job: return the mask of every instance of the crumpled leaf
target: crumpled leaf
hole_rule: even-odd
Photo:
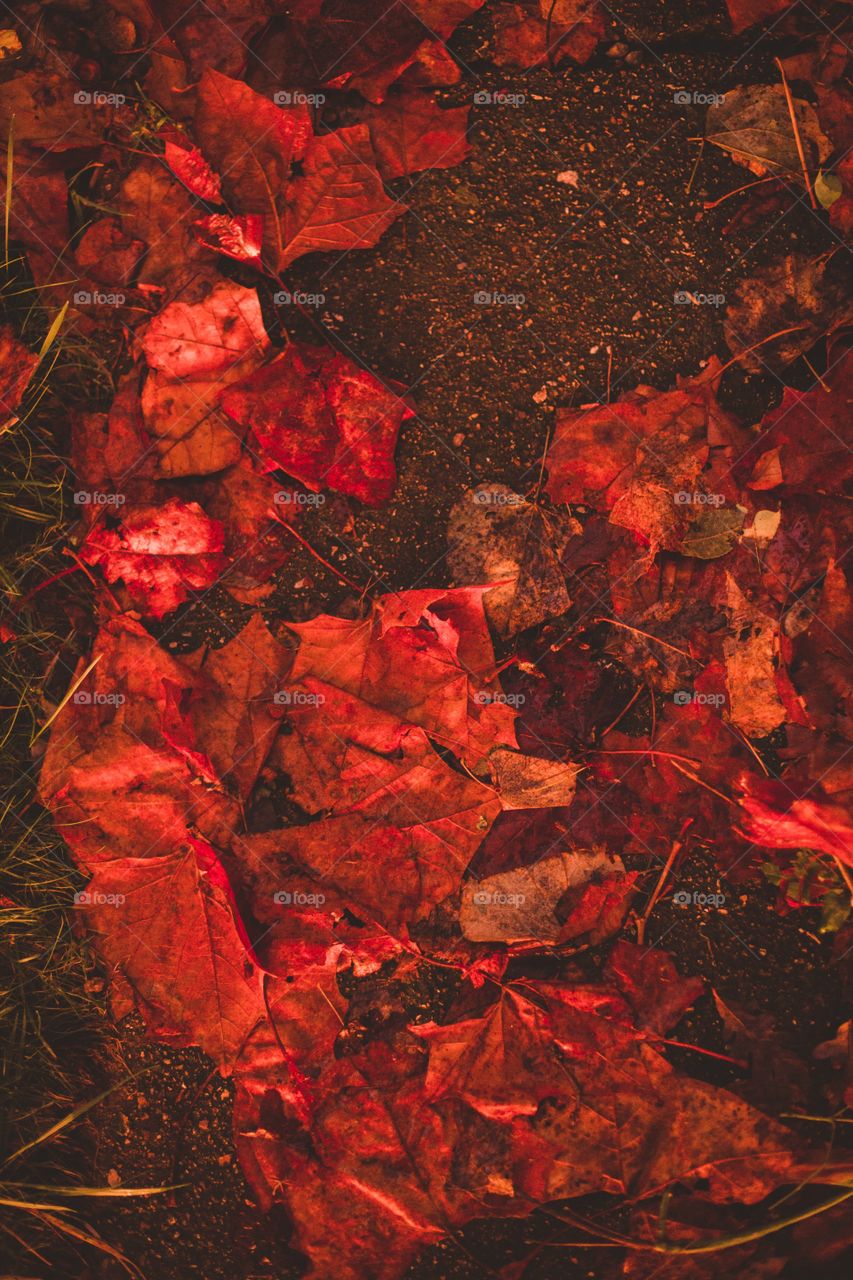
[[[284,470],[311,489],[332,488],[374,505],[389,499],[396,479],[393,455],[400,424],[414,412],[397,384],[388,387],[345,356],[328,349],[292,342],[281,356],[223,393],[220,403],[227,414],[242,426],[250,428],[268,468]]]
[[[122,581],[139,609],[146,614],[158,619],[173,611],[192,591],[211,586],[222,571],[224,539],[221,525],[208,517],[196,503],[187,503],[173,497],[159,507],[138,507],[122,511],[116,527],[96,526],[91,529],[80,549],[80,557],[88,564],[101,567],[108,583]]]
[[[202,301],[195,303],[176,301],[169,304],[147,324],[140,334],[140,343],[149,366],[177,379],[222,372],[251,349],[268,350],[269,344],[256,291],[225,280],[219,280]]]
[[[760,178],[772,173],[782,175],[788,182],[803,183],[802,169],[783,85],[743,85],[726,92],[722,102],[715,102],[709,107],[706,120],[706,140],[729,152],[735,162],[746,167]],[[797,126],[810,174],[815,174],[832,151],[832,145],[821,130],[817,114],[810,104],[798,98],[793,98]]]
[[[432,94],[424,91],[409,91],[390,96],[382,105],[369,107],[365,112],[363,118],[369,129],[378,169],[384,179],[394,179],[427,169],[452,167],[464,160],[471,150],[465,134],[470,110],[468,106],[444,109],[437,104]]]
[[[551,808],[569,805],[574,795],[579,767],[567,762],[522,754],[504,747],[496,747],[488,756],[487,767],[500,791],[503,807],[509,809]]]
[[[790,254],[778,263],[761,268],[737,286],[727,305],[724,324],[724,336],[729,349],[738,356],[743,367],[754,373],[778,370],[812,347],[821,336],[851,323],[853,312],[839,264],[825,258],[812,259],[800,254]],[[784,335],[768,343],[763,340],[790,328]],[[751,353],[748,349],[760,343],[760,348]]]
[[[323,615],[309,622],[288,624],[300,641],[291,679],[304,682],[310,675],[422,729],[473,766],[497,746],[516,747],[513,710],[497,696],[501,691],[494,674],[494,653],[483,608],[481,588],[462,588],[454,590],[418,590],[378,598],[369,616],[360,622]]]
[[[207,514],[222,524],[225,538],[224,553],[229,564],[222,577],[222,585],[239,603],[252,604],[267,597],[275,588],[274,575],[287,559],[292,549],[292,543],[273,514],[277,509],[286,511],[290,526],[298,522],[300,509],[295,491],[286,489],[272,477],[262,473],[244,456],[236,464],[215,475],[209,483],[210,492],[201,499]]]
[[[262,251],[263,219],[258,214],[234,217],[221,214],[212,214],[198,220],[192,225],[196,236],[204,246],[235,260],[259,265]]]
[[[709,506],[720,507],[738,494],[729,472],[748,439],[733,419],[717,404],[715,374],[719,365],[712,360],[707,370],[696,378],[679,379],[677,389],[663,393],[642,385],[622,396],[616,403],[585,410],[558,410],[556,428],[546,459],[549,476],[545,489],[555,502],[584,503],[610,513],[610,522],[633,531],[649,548],[649,557],[661,548],[693,554],[706,548],[702,511]],[[635,573],[649,562],[641,559]]]
[[[563,514],[538,508],[501,484],[482,484],[469,491],[452,507],[448,528],[448,560],[454,579],[460,586],[498,582],[484,597],[486,612],[497,633],[505,638],[549,618],[565,612],[571,604],[560,562],[570,534]]]
[[[265,1015],[261,972],[243,929],[227,877],[213,849],[201,840],[189,839],[185,846],[166,856],[115,860],[98,867],[86,890],[94,905],[86,910],[87,923],[108,966],[118,967],[131,986],[137,1003],[152,1033],[175,1044],[198,1044],[224,1071],[231,1067],[253,1029]]]
[[[302,868],[316,881],[331,885],[360,914],[367,914],[397,931],[405,920],[419,919],[456,890],[463,871],[498,812],[500,804],[493,790],[448,767],[435,752],[423,730],[317,679],[306,679],[300,684],[288,684],[279,697],[287,708],[290,733],[278,739],[274,760],[281,771],[293,780],[293,798],[305,812],[321,818],[308,825],[247,838],[240,846],[259,886],[255,894],[270,902],[288,864]]]
[[[826,797],[817,783],[806,786],[799,782],[791,786],[782,781],[758,778],[744,772],[740,777],[742,826],[750,840],[764,848],[804,848],[820,850],[853,866],[853,828],[846,808]]]
[[[14,116],[14,137],[16,145],[24,144],[46,151],[62,152],[81,147],[101,145],[104,130],[111,118],[113,109],[107,106],[100,108],[93,106],[89,93],[81,96],[77,82],[69,76],[40,67],[6,81],[0,99],[0,136],[8,139],[11,121]]]
[[[222,176],[225,191],[238,213],[263,216],[264,255],[272,270],[279,272],[307,252],[372,246],[403,209],[387,197],[378,174],[367,125],[358,125],[315,137],[305,105],[279,106],[243,84],[209,69],[203,75],[198,91],[195,127],[204,155]]]
[[[522,0],[520,3],[499,3],[494,10],[495,34],[494,61],[499,66],[532,68],[546,61],[556,66],[568,59],[578,64],[587,63],[605,33],[604,15],[596,0]]]
[[[731,721],[748,737],[762,737],[770,733],[786,720],[786,708],[780,697],[777,682],[777,669],[781,661],[779,624],[777,620],[765,614],[748,601],[733,578],[726,574],[727,599],[726,604],[731,619],[730,630],[724,641],[724,650]]]
[[[217,204],[221,203],[222,196],[220,179],[207,162],[198,148],[181,146],[167,138],[165,142],[164,160],[174,174],[187,187],[190,192],[206,202]]]
[[[190,725],[177,713],[173,691],[191,686],[193,678],[181,661],[168,655],[138,622],[122,616],[102,626],[93,648],[94,669],[58,715],[43,760],[39,784],[40,794],[78,860],[88,869],[106,859],[172,855],[193,826],[214,844],[225,841],[235,822],[233,803],[220,788],[208,785],[213,766],[202,758]],[[76,680],[88,665],[81,661]]]
[[[444,47],[444,42],[460,24],[479,9],[485,0],[413,0],[405,5],[393,5],[378,14],[373,0],[305,0],[291,8],[277,39],[267,44],[267,62],[277,70],[283,83],[337,87],[355,91],[371,102],[381,103],[391,84],[401,79],[404,84],[419,87],[457,83],[461,73]]]
[[[213,262],[210,252],[202,246],[192,232],[192,223],[198,216],[198,209],[185,187],[155,159],[143,161],[128,174],[119,191],[117,205],[121,215],[122,227],[128,237],[142,242],[147,248],[138,278],[139,284],[156,286],[166,290],[169,298],[174,297],[198,278],[200,264]]]
[[[605,884],[609,893],[620,894],[623,910],[597,920],[593,941],[598,941],[619,927],[628,905],[627,891],[634,878],[626,875],[622,860],[603,851],[573,849],[547,855],[530,865],[467,882],[463,887],[460,909],[460,926],[465,937],[476,942],[558,944],[591,930],[577,927],[585,913],[577,910],[591,884]]]
[[[765,415],[761,423],[761,433],[745,456],[753,471],[747,483],[750,489],[761,492],[779,489],[783,493],[831,493],[840,491],[853,473],[853,460],[845,442],[848,426],[847,408],[853,382],[853,354],[847,353],[831,366],[822,380],[805,393],[786,386],[780,406]]]

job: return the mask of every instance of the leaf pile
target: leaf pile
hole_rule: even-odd
[[[125,54],[145,48],[144,103],[85,95],[71,115],[77,81],[54,65],[10,77],[0,94],[0,128],[14,120],[15,194],[11,227],[49,310],[67,295],[71,323],[93,342],[119,333],[124,355],[112,403],[74,413],[70,455],[80,515],[73,555],[97,585],[97,634],[52,716],[39,790],[88,882],[81,913],[109,975],[116,1016],[136,1008],[159,1040],[200,1047],[235,1084],[234,1143],[259,1204],[285,1203],[315,1278],[400,1278],[421,1250],[478,1217],[524,1217],[540,1207],[597,1194],[631,1206],[631,1229],[654,1253],[705,1238],[696,1222],[737,1229],[771,1192],[804,1179],[843,1180],[833,1161],[816,1160],[791,1129],[740,1094],[677,1071],[666,1054],[670,1032],[705,990],[660,949],[645,947],[637,894],[661,859],[700,847],[733,877],[754,875],[764,857],[788,886],[798,857],[817,860],[825,890],[853,865],[849,636],[850,318],[834,260],[784,260],[742,286],[725,319],[733,360],[781,370],[825,340],[826,373],[752,423],[723,407],[719,358],[667,389],[638,385],[611,403],[557,410],[539,493],[484,480],[455,503],[448,527],[447,586],[380,594],[306,621],[270,620],[257,607],[271,594],[302,505],[327,489],[364,504],[386,503],[396,487],[395,443],[416,408],[408,390],[325,343],[296,340],[266,314],[271,290],[291,297],[287,269],[305,255],[371,248],[405,210],[390,182],[465,159],[468,107],[443,108],[435,91],[462,79],[447,42],[483,0],[413,0],[377,11],[367,0],[197,6],[111,2],[111,38]],[[588,60],[606,33],[596,0],[492,5],[494,61],[515,67]],[[777,86],[749,86],[709,113],[707,139],[778,183],[800,182],[800,151],[784,133],[787,98]],[[174,654],[156,639],[156,624],[218,584],[246,609],[242,628],[223,646]],[[830,88],[795,110],[812,172],[839,148]],[[4,420],[13,418],[36,359],[5,329],[0,344]],[[89,223],[71,228],[79,155],[110,172],[110,203],[88,197]],[[784,5],[739,0],[728,5],[736,31],[773,17]],[[717,1000],[739,1052],[767,1032]],[[598,968],[585,953],[609,944]]]

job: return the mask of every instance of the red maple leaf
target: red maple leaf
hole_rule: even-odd
[[[387,385],[340,353],[300,343],[291,343],[280,357],[232,387],[221,396],[222,407],[235,422],[250,429],[269,469],[281,468],[311,489],[332,488],[374,505],[388,499],[396,479],[393,456],[400,423],[414,413],[397,384]]]

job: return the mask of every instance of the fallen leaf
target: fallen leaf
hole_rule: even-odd
[[[89,533],[80,549],[80,557],[88,564],[101,567],[108,583],[123,582],[131,597],[143,613],[158,619],[173,611],[192,591],[211,586],[222,572],[224,539],[221,525],[207,517],[198,505],[173,497],[159,507],[140,507],[122,512],[116,527],[96,526]]]
[[[263,352],[270,347],[256,291],[225,280],[218,281],[202,301],[195,303],[176,301],[169,304],[145,326],[138,337],[149,366],[177,379],[222,372],[252,349]]]
[[[740,283],[726,306],[724,334],[727,345],[747,370],[754,373],[778,370],[812,347],[822,336],[850,324],[853,313],[837,265],[826,259],[812,259],[793,253],[780,262],[760,269]],[[781,331],[793,329],[771,342],[764,341]],[[753,353],[749,349],[759,345]]]
[[[544,620],[565,613],[571,604],[560,562],[569,536],[567,522],[561,513],[548,511],[529,502],[502,484],[482,484],[464,494],[451,510],[448,528],[448,560],[455,582],[460,585],[499,583],[484,595],[484,604],[490,621],[499,635],[505,638]]]
[[[803,172],[784,89],[780,84],[742,86],[726,92],[721,102],[715,102],[709,107],[706,120],[706,140],[727,151],[735,162],[746,167],[760,178],[774,173],[802,186]],[[830,154],[832,146],[821,130],[816,112],[808,102],[794,97],[794,108],[800,140],[803,146],[809,172],[814,175]]]
[[[375,376],[342,355],[330,350],[292,341],[282,355],[221,395],[222,406],[231,419],[250,429],[268,468],[284,470],[311,489],[332,488],[374,505],[389,499],[396,479],[393,455],[400,424],[413,413],[399,386],[386,387]]]
[[[431,92],[409,91],[389,96],[381,106],[370,106],[362,116],[369,129],[378,169],[384,179],[394,179],[427,169],[452,167],[464,160],[470,151],[466,131],[470,108],[466,106],[449,109],[440,108]]]

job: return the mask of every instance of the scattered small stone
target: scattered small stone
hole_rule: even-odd
[[[452,442],[453,446],[458,448],[464,443],[465,439],[465,435],[461,432],[457,432],[452,438]]]
[[[617,42],[612,45],[606,52],[606,56],[614,59],[624,57],[629,51],[628,45],[623,43]]]

